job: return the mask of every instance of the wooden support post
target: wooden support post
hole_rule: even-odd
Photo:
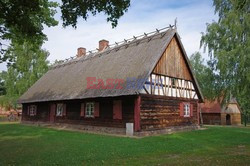
[[[181,97],[181,87],[178,79],[177,81],[178,85],[179,97]]]
[[[169,96],[169,92],[170,84],[170,78],[168,78],[168,87],[167,92],[167,96]]]
[[[186,94],[185,92],[186,96],[185,96],[187,99],[188,93],[187,88],[188,90],[187,85],[187,81],[185,81],[185,90]]]
[[[173,97],[173,84],[172,86],[173,82],[172,79],[174,78],[170,78],[171,82],[170,80],[171,84],[171,97]]]
[[[160,76],[161,85],[162,89],[162,93],[164,96],[164,85],[162,80],[162,76]]]
[[[50,106],[50,110],[49,119],[51,123],[54,123],[55,121],[56,108],[56,104],[52,103]]]
[[[200,127],[200,106],[199,102],[196,102],[197,106],[197,116],[198,124]]]
[[[152,74],[150,74],[150,94],[152,94]]]
[[[134,131],[140,131],[141,128],[140,123],[140,112],[141,100],[141,96],[137,96],[135,99],[134,110]]]
[[[155,77],[154,82],[154,87],[153,85],[154,89],[153,94],[155,94],[156,82],[156,74],[155,76],[154,79]]]
[[[160,84],[159,77],[161,76],[157,75],[157,81],[158,87],[157,85],[158,89],[158,95],[160,95],[160,87],[159,82]]]
[[[167,86],[166,77],[165,75],[164,77],[164,89],[165,87],[164,93],[165,97],[167,95],[166,91],[167,89],[166,84]]]
[[[185,81],[184,83],[182,79],[181,82],[181,97],[185,98],[184,97],[185,89],[184,91],[185,87],[184,89],[185,83],[184,85]]]
[[[191,82],[188,82],[189,86],[189,96],[190,100],[192,97],[192,92],[191,94],[192,90]]]
[[[200,125],[202,128],[203,124],[203,120],[201,106],[199,109],[200,121]]]
[[[178,97],[177,92],[177,83],[175,83],[179,80],[175,79],[174,78],[175,84],[175,96]]]

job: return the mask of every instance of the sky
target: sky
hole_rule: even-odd
[[[45,27],[43,32],[47,35],[48,40],[44,44],[42,48],[48,50],[50,53],[48,60],[53,63],[56,60],[62,60],[76,55],[77,47],[84,47],[88,50],[97,49],[99,40],[104,39],[108,40],[110,44],[130,38],[134,36],[143,34],[145,32],[149,32],[153,31],[157,28],[160,29],[169,26],[169,24],[174,24],[174,21],[177,17],[177,31],[180,35],[183,44],[188,56],[197,51],[203,52],[203,49],[200,49],[200,44],[201,32],[206,32],[206,24],[218,19],[218,16],[214,14],[214,9],[212,5],[212,0],[131,0],[131,5],[126,13],[119,20],[117,28],[112,28],[111,23],[106,22],[106,16],[103,14],[98,14],[95,16],[90,16],[87,21],[80,19],[78,20],[77,29],[70,27],[63,28],[60,18],[60,11],[56,14],[56,18],[59,22],[59,25],[55,27]],[[5,64],[0,64],[0,70],[6,70]],[[206,53],[201,54],[206,58]]]

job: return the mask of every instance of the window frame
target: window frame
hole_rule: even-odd
[[[191,117],[191,107],[190,103],[183,103],[183,117]],[[188,109],[187,110],[187,108],[188,108]]]
[[[93,102],[86,102],[85,109],[85,117],[90,118],[94,118],[95,107],[95,103]]]
[[[37,106],[35,105],[30,105],[29,108],[29,116],[36,116],[37,108]]]
[[[64,104],[62,103],[57,103],[56,106],[56,116],[58,117],[62,117],[63,115],[64,108]],[[60,113],[61,114],[58,113],[59,111]]]

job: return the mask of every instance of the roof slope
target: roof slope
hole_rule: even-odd
[[[109,78],[116,79],[121,79],[125,80],[123,88],[126,84],[127,78],[147,78],[149,75],[151,70],[158,60],[167,46],[169,42],[176,32],[174,28],[169,30],[147,37],[129,42],[128,44],[124,44],[120,46],[90,55],[87,57],[82,57],[57,66],[51,69],[21,96],[19,100],[20,103],[44,101],[78,99],[98,97],[129,95],[137,94],[139,91],[133,88],[113,89],[87,89],[87,84],[86,77],[96,77],[96,79],[101,79],[105,80]]]
[[[238,102],[237,102],[236,98],[231,98],[227,104],[222,109],[222,113],[240,113],[242,112]]]
[[[202,113],[221,113],[221,106],[219,102],[220,101],[214,100],[215,101],[205,100],[205,102],[201,104],[201,107]]]
[[[78,58],[56,66],[51,69],[42,77],[19,98],[19,103],[23,103],[47,101],[78,99],[101,97],[106,97],[139,94],[144,82],[140,82],[139,88],[126,88],[128,78],[136,78],[147,79],[171,40],[176,35],[178,36],[176,29],[171,28],[163,32],[157,32],[150,36],[146,36],[140,39],[136,39],[113,48],[108,48],[103,51]],[[122,85],[123,89],[87,89],[87,77],[94,77],[97,79],[102,79],[106,82],[106,79],[121,79],[125,81]],[[198,83],[194,80],[196,85]],[[198,88],[199,93],[201,94]]]

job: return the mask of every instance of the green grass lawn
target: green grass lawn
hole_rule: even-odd
[[[147,137],[139,139],[131,138],[108,136],[93,134],[88,134],[79,132],[63,131],[39,127],[27,126],[15,123],[0,123],[0,165],[90,165],[250,165],[250,128],[222,127],[210,127],[206,130],[179,133],[167,135]]]
[[[0,122],[4,122],[9,120],[8,119],[7,116],[0,115]]]

